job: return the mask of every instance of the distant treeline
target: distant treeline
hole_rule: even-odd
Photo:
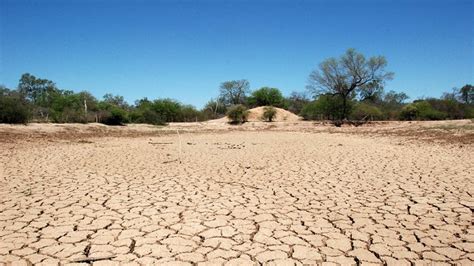
[[[171,122],[193,122],[219,118],[225,116],[230,107],[237,105],[243,105],[245,109],[260,106],[273,106],[283,108],[300,115],[307,120],[331,120],[335,121],[356,120],[434,120],[474,118],[474,87],[468,84],[445,93],[439,98],[416,99],[410,103],[406,101],[410,98],[404,93],[392,91],[384,92],[384,81],[391,78],[393,73],[384,71],[386,62],[384,57],[372,57],[367,60],[353,49],[349,49],[340,59],[330,58],[321,63],[318,70],[313,71],[309,78],[307,92],[294,92],[285,98],[279,89],[266,87],[251,91],[248,80],[236,80],[223,82],[219,88],[219,97],[212,99],[201,110],[173,99],[160,99],[150,100],[146,98],[138,100],[133,104],[127,103],[122,96],[107,94],[101,99],[97,99],[88,91],[75,92],[58,88],[53,81],[36,77],[27,73],[22,75],[16,89],[10,89],[0,85],[0,123],[54,122],[59,123],[83,123],[96,122],[111,125],[121,125],[127,123],[143,123],[161,125]]]

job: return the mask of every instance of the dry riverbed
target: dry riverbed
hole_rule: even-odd
[[[239,127],[209,123],[175,124],[165,127],[140,126],[108,127],[97,125],[58,125],[0,126],[0,264],[17,262],[49,265],[75,263],[100,265],[135,264],[271,265],[313,265],[329,262],[342,265],[369,264],[409,265],[413,263],[474,265],[474,229],[473,222],[474,200],[474,157],[472,120],[450,123],[384,123],[355,128],[340,128],[308,122],[252,123]]]

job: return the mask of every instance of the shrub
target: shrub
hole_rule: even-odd
[[[401,111],[400,114],[400,119],[403,120],[411,121],[417,119],[418,115],[419,117],[419,112],[417,108],[413,104],[409,104],[405,106],[404,106]]]
[[[314,101],[305,105],[302,110],[300,114],[305,120],[321,120],[325,119],[332,120],[338,120],[342,119],[343,113],[343,101],[340,96],[324,95],[320,95],[317,100]],[[348,113],[350,113],[352,108],[352,100],[347,102]]]
[[[351,118],[357,120],[367,119],[374,120],[379,120],[383,118],[383,115],[379,108],[375,106],[365,103],[358,103],[354,108],[353,112],[352,113]]]
[[[127,112],[119,107],[117,106],[112,106],[107,110],[102,112],[101,119],[101,123],[108,125],[122,125],[128,121],[127,118]]]
[[[156,111],[152,110],[149,108],[141,108],[143,109],[136,110],[131,113],[130,118],[133,123],[142,123],[156,125],[165,125],[166,123],[162,118]]]
[[[277,112],[275,108],[271,106],[266,106],[265,108],[264,106],[264,111],[262,115],[262,120],[270,122],[274,121],[273,120],[276,116]]]
[[[230,107],[227,113],[227,117],[229,118],[231,124],[240,124],[246,122],[248,117],[249,112],[245,106],[238,104],[240,105],[235,105]]]
[[[23,103],[19,97],[4,95],[0,94],[0,123],[23,124],[27,124],[30,115],[28,107]]]
[[[424,100],[416,101],[402,108],[400,115],[400,120],[442,120],[447,118],[449,114],[434,109],[430,103]]]

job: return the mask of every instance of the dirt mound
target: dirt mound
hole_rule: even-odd
[[[297,121],[302,119],[298,116],[286,110],[279,108],[274,107],[276,110],[276,116],[273,121],[279,122],[286,121]],[[249,112],[248,121],[262,121],[262,116],[265,110],[263,109],[266,107],[255,107],[257,108],[250,109]]]
[[[276,116],[273,120],[273,121],[277,122],[290,121],[288,122],[301,120],[303,119],[299,116],[294,114],[286,110],[280,108],[274,107],[276,110]],[[248,120],[250,122],[262,121],[262,116],[264,112],[264,107],[255,107],[257,108],[249,109],[249,113]],[[213,120],[210,121],[214,122],[227,122],[229,121],[227,117],[224,117],[219,119]]]

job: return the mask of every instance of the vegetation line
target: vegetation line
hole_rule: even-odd
[[[209,101],[201,111],[194,107],[169,98],[150,100],[146,98],[138,100],[133,104],[127,103],[122,96],[107,94],[99,101],[89,91],[76,92],[57,88],[53,81],[36,77],[28,73],[22,75],[16,89],[10,89],[0,85],[0,123],[54,122],[59,123],[81,123],[96,122],[112,125],[122,125],[126,123],[144,123],[158,125],[163,125],[169,122],[196,122],[228,116],[232,123],[239,124],[245,122],[248,114],[247,109],[259,106],[269,106],[283,108],[301,116],[307,120],[331,120],[340,123],[347,121],[386,120],[434,120],[474,118],[474,86],[469,84],[446,93],[439,98],[417,99],[410,103],[406,101],[410,98],[403,92],[384,91],[385,84],[394,77],[394,73],[386,70],[387,62],[383,56],[366,57],[354,49],[348,49],[346,53],[338,58],[327,58],[309,76],[306,92],[294,92],[285,98],[278,88],[264,87],[250,92],[250,82],[244,79],[227,81],[220,84],[218,97]],[[271,123],[275,115],[275,110],[267,109],[262,119]]]

